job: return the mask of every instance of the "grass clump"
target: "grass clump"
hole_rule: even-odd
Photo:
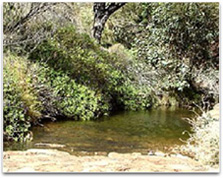
[[[218,167],[219,163],[219,110],[217,110],[217,117],[210,114],[212,112],[205,112],[200,116],[195,119],[191,120],[188,119],[192,126],[192,130],[193,132],[194,133],[190,134],[190,138],[186,141],[186,145],[181,146],[180,149],[181,152],[190,156],[202,163],[204,165],[215,167]]]

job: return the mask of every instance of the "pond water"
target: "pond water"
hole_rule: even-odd
[[[182,134],[182,132],[186,130],[190,132],[190,125],[185,121],[182,118],[194,116],[192,112],[184,109],[170,109],[160,108],[147,111],[127,112],[120,112],[108,117],[104,117],[97,121],[61,121],[44,123],[44,127],[37,126],[32,129],[34,136],[33,141],[25,143],[4,143],[4,150],[24,150],[32,148],[50,148],[46,146],[38,146],[39,143],[56,144],[61,144],[65,147],[57,149],[69,152],[72,154],[90,153],[101,152],[106,153],[114,151],[122,153],[137,152],[145,153],[151,150],[155,151],[159,150],[164,152],[175,145],[179,145],[184,143],[180,139],[186,140],[188,138],[188,134]]]

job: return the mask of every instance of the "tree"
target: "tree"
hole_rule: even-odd
[[[3,21],[3,25],[4,41],[3,39],[4,50],[11,50],[15,52],[22,53],[28,53],[32,51],[36,46],[44,40],[50,37],[62,26],[72,25],[76,25],[75,15],[74,8],[72,3],[67,3],[63,2],[59,3],[39,2],[31,2],[27,3],[21,2],[4,2],[3,5],[3,14],[4,18]]]
[[[126,4],[127,3],[94,3],[93,7],[94,17],[94,22],[92,32],[93,37],[96,39],[99,44],[100,44],[101,40],[102,33],[104,29],[105,24],[109,17],[116,11]]]

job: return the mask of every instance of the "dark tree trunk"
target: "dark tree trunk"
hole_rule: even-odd
[[[96,39],[99,44],[100,44],[101,40],[102,33],[104,29],[105,24],[108,19],[110,16],[112,14],[120,8],[126,4],[127,3],[94,3],[93,9],[94,13],[94,22],[92,32],[93,37]]]

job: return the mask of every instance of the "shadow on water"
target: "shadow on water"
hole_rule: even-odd
[[[18,143],[4,144],[4,150],[24,150],[32,148],[50,148],[50,146],[36,146],[40,143],[55,144],[63,145],[63,148],[57,148],[60,150],[66,151],[75,154],[101,152],[106,153],[114,151],[122,153],[137,152],[146,153],[149,149],[154,151],[159,150],[164,152],[175,145],[183,144],[180,139],[186,140],[189,136],[187,134],[183,135],[182,132],[186,130],[190,132],[190,125],[185,121],[182,118],[194,116],[192,112],[181,108],[171,109],[160,108],[158,109],[153,109],[148,111],[124,112],[120,112],[108,117],[104,117],[97,121],[73,121],[65,120],[67,121],[48,122],[44,124],[44,127],[33,127],[32,131],[34,135],[33,141],[25,143]]]

